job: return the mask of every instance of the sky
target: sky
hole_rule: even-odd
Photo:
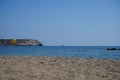
[[[20,39],[36,39],[43,43],[43,45],[48,46],[59,46],[63,45],[68,46],[120,46],[120,0],[0,0],[0,39],[9,39],[13,38]]]

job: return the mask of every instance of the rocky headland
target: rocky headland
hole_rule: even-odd
[[[0,46],[43,46],[43,44],[37,40],[33,39],[0,39]]]

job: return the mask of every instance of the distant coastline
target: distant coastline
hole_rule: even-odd
[[[0,46],[43,46],[43,44],[37,40],[33,39],[0,39]]]

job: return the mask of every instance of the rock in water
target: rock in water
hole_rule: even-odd
[[[0,39],[0,46],[43,46],[43,44],[38,41],[39,40],[31,39]]]
[[[107,48],[107,50],[118,50],[115,48]]]

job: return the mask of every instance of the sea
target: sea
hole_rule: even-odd
[[[115,59],[120,60],[120,50],[107,50],[107,48],[115,48],[120,49],[120,46],[0,46],[0,56],[44,56],[59,57],[67,57],[82,58],[90,58],[105,59]]]

